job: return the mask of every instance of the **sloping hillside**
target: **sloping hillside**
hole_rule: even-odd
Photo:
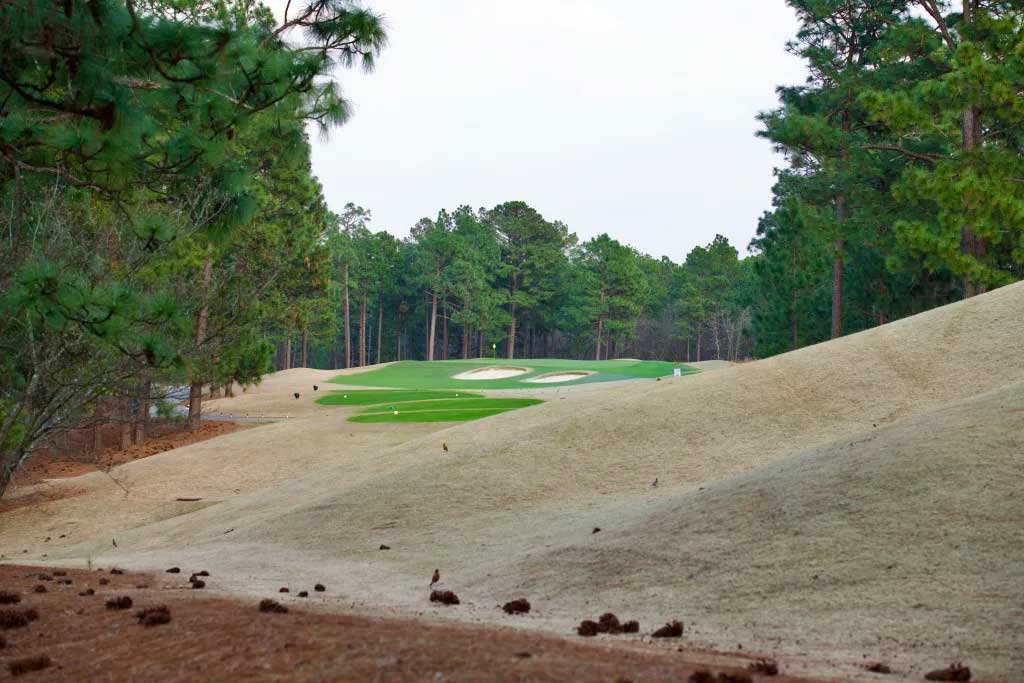
[[[446,584],[467,598],[461,615],[499,619],[494,603],[524,593],[542,607],[526,624],[566,631],[570,622],[611,609],[652,621],[676,616],[698,622],[694,643],[783,653],[793,666],[820,672],[827,661],[850,674],[863,656],[892,658],[906,672],[966,657],[990,680],[1010,680],[1011,657],[1022,650],[1020,588],[1024,583],[1024,500],[1018,494],[1024,475],[1024,283],[873,330],[763,361],[672,380],[648,380],[579,392],[554,390],[546,404],[413,439],[376,455],[356,476],[349,458],[324,462],[286,482],[124,534],[115,556],[105,539],[64,550],[60,557],[92,556],[140,568],[194,560],[238,578],[233,590],[259,592],[290,576],[321,577],[368,608],[383,605],[423,610],[425,579],[440,565]],[[313,423],[296,420],[277,427],[299,435]]]

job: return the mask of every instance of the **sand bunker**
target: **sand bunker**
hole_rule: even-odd
[[[491,366],[472,370],[460,373],[453,376],[454,379],[465,380],[487,380],[504,379],[513,377],[528,373],[531,369],[523,367],[502,365],[503,366]]]
[[[541,375],[524,381],[534,383],[555,383],[572,381],[595,374],[593,371],[568,371],[566,372],[555,372]]]

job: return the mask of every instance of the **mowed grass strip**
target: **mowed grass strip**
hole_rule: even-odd
[[[421,401],[383,406],[376,406],[365,411],[348,419],[353,422],[368,423],[433,422],[461,422],[479,419],[544,402],[537,399],[460,399]]]
[[[490,409],[511,410],[538,404],[544,402],[538,399],[522,398],[453,398],[451,399],[414,401],[375,406],[362,411],[363,414],[397,410],[404,412],[443,410],[459,410],[463,409],[476,410]]]
[[[348,391],[334,391],[320,398],[316,402],[323,405],[340,405],[359,406],[422,400],[456,398],[478,399],[484,396],[465,391],[396,390],[395,390],[352,390]]]

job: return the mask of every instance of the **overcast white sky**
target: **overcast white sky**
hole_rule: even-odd
[[[784,51],[784,43],[796,33],[796,20],[783,0],[734,0],[726,3],[671,0],[368,0],[367,5],[386,15],[391,40],[375,72],[338,71],[339,82],[356,109],[354,118],[324,141],[313,136],[313,165],[331,207],[337,210],[350,200],[373,211],[375,227],[403,237],[418,219],[463,204],[486,208],[507,200],[525,200],[550,219],[562,219],[582,240],[604,232],[647,253],[680,261],[693,246],[709,242],[717,232],[726,235],[743,254],[770,199],[773,166],[782,164],[767,142],[754,137],[756,112],[776,105],[775,85],[803,81],[803,65]]]

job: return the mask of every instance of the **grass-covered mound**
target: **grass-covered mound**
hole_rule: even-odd
[[[552,359],[516,359],[515,364],[530,369],[525,374],[503,379],[455,379],[455,375],[476,369],[507,364],[502,359],[473,359],[441,361],[402,361],[368,372],[338,377],[331,381],[352,386],[369,386],[411,389],[522,389],[576,385],[584,383],[671,376],[678,363],[659,361],[643,361],[628,359],[600,361],[587,361]],[[537,384],[529,380],[556,372],[590,372],[594,374],[555,384]],[[698,371],[682,365],[683,374]]]

